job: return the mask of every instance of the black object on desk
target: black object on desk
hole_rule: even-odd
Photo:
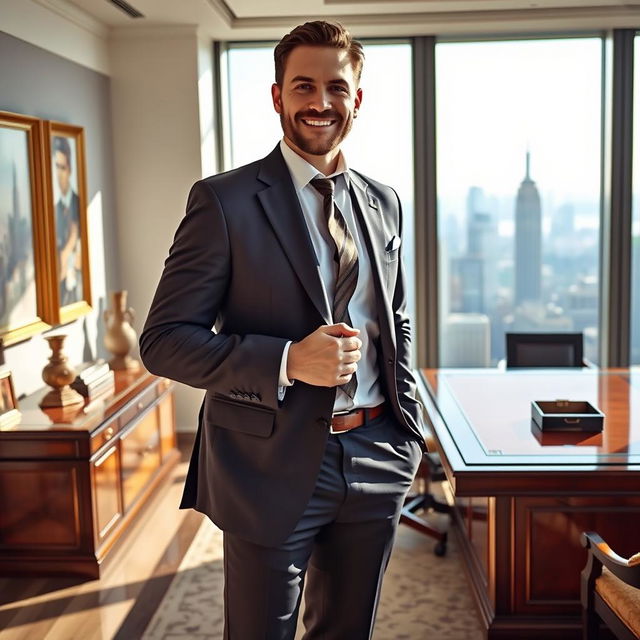
[[[531,406],[532,419],[541,430],[566,431],[580,431],[597,433],[603,430],[604,414],[588,402],[584,401],[556,400],[552,401],[532,401]]]

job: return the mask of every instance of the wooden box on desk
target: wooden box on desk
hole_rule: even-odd
[[[0,575],[77,575],[98,578],[103,563],[162,479],[179,458],[175,437],[175,414],[172,382],[142,370],[136,373],[116,372],[115,393],[85,405],[43,410],[38,407],[44,389],[20,401],[21,422],[0,433]]]

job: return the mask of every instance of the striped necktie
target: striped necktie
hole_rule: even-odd
[[[358,257],[356,244],[339,209],[335,205],[334,195],[335,185],[333,179],[323,178],[316,178],[311,181],[312,186],[323,196],[323,209],[327,224],[328,230],[335,244],[334,259],[338,265],[333,306],[333,319],[334,323],[344,322],[352,326],[348,311],[348,304],[355,290],[358,278]],[[355,373],[349,382],[339,386],[350,398],[354,398],[357,387],[357,379]]]

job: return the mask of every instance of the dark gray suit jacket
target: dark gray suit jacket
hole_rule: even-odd
[[[319,269],[301,208],[280,149],[276,147],[266,158],[240,168],[199,181],[190,192],[186,214],[177,231],[140,340],[141,359],[150,371],[206,391],[181,507],[192,507],[208,515],[219,527],[261,545],[274,545],[283,541],[293,529],[311,496],[324,452],[336,390],[297,382],[287,390],[283,403],[278,403],[277,392],[281,357],[286,341],[302,339],[323,324],[332,324],[324,307]],[[380,330],[378,353],[382,387],[399,425],[422,443],[420,407],[415,398],[415,383],[409,364],[410,328],[405,309],[404,279],[398,248],[401,231],[401,209],[394,190],[350,171],[352,197],[371,260]]]

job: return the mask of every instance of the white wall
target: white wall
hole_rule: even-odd
[[[129,291],[129,302],[137,313],[136,330],[141,331],[177,225],[184,214],[187,195],[192,184],[202,177],[202,148],[213,149],[212,134],[205,118],[201,129],[199,79],[203,88],[203,103],[212,103],[211,83],[207,86],[211,63],[202,49],[195,26],[141,31],[122,30],[115,33],[111,44],[112,109],[114,137],[121,285]],[[203,391],[180,386],[177,396],[177,422],[179,430],[193,430]],[[214,169],[210,160],[206,169]]]
[[[75,9],[70,5],[52,2],[52,0],[0,0],[0,29],[6,33],[100,73],[109,74],[109,48],[107,39],[108,31],[106,27],[83,12]]]

